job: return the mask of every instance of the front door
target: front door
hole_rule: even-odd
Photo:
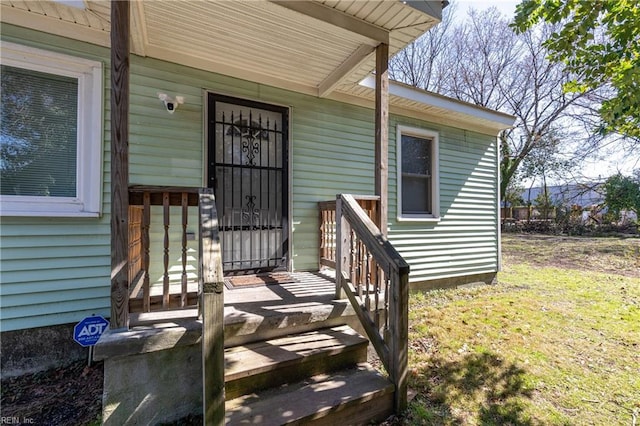
[[[214,189],[219,220],[220,239],[224,272],[231,274],[254,273],[278,270],[286,270],[288,257],[288,108],[213,94],[208,94],[208,185]]]

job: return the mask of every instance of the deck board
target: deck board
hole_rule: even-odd
[[[282,335],[285,331],[311,329],[316,328],[314,324],[323,323],[328,327],[345,323],[344,317],[351,317],[355,314],[347,300],[335,300],[335,286],[331,272],[320,272],[303,272],[291,273],[297,282],[249,288],[225,289],[224,294],[225,343],[227,347],[250,342],[260,336],[264,338],[272,338]],[[178,325],[185,321],[198,321],[198,312],[196,307],[185,309],[178,309],[145,313],[139,312],[131,314],[131,326],[137,328],[156,327],[161,324],[168,326],[173,323]]]
[[[344,326],[321,331],[292,335],[248,345],[237,346],[226,350],[225,357],[226,366],[225,371],[225,380],[232,380],[245,376],[247,371],[252,371],[254,375],[260,372],[269,371],[282,364],[301,362],[305,359],[319,353],[331,353],[338,352],[351,345],[368,344],[367,340],[348,327]]]

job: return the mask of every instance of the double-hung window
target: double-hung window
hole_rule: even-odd
[[[438,133],[422,129],[403,126],[397,126],[397,132],[398,208],[398,220],[416,220],[431,221],[439,219],[438,149],[439,139]]]
[[[100,215],[102,182],[102,63],[7,42],[2,44],[1,73],[0,182],[0,213],[4,216],[83,216],[94,217]]]

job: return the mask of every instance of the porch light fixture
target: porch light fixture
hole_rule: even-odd
[[[164,93],[158,93],[159,98],[164,104],[167,111],[171,114],[173,114],[180,104],[184,104],[184,96],[175,96],[175,99],[171,97]]]

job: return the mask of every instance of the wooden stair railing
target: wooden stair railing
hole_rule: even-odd
[[[318,203],[320,214],[320,253],[319,263],[320,267],[324,266],[335,269],[336,237],[336,206],[337,200],[331,200],[327,201],[322,201]],[[373,195],[352,195],[357,202],[372,220],[376,217],[379,206],[380,197]]]
[[[345,294],[351,302],[362,325],[395,386],[395,395],[394,408],[397,413],[401,412],[407,407],[408,295],[409,288],[408,284],[409,266],[372,221],[369,214],[358,203],[354,195],[342,194],[337,196],[335,218],[336,224],[335,259],[337,298]]]

